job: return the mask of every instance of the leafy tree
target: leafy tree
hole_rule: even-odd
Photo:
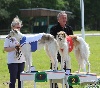
[[[93,30],[100,30],[100,24],[99,26],[100,22],[100,8],[99,10],[100,7],[99,2],[100,4],[100,0],[85,0],[85,23],[87,28]]]
[[[19,9],[37,8],[46,8],[51,9],[64,10],[71,11],[72,13],[72,14],[69,19],[69,22],[70,26],[71,24],[75,31],[76,30],[80,30],[81,28],[81,20],[80,5],[80,0],[0,0],[0,29],[9,28],[10,28],[10,24],[13,18],[17,15],[21,17],[20,15],[20,11]],[[85,23],[85,29],[89,30],[93,29],[91,30],[100,30],[100,10],[99,12],[100,4],[99,6],[100,0],[84,0],[84,7],[85,15],[84,13]],[[30,18],[29,19],[30,21]]]
[[[72,26],[74,30],[80,30],[81,28],[81,18],[80,5],[80,0],[72,0],[74,1],[70,0],[67,0],[68,2],[67,10],[72,12],[71,18],[70,18],[69,22]]]

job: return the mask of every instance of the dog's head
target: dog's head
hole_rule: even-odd
[[[7,38],[14,37],[19,41],[22,39],[22,33],[17,29],[13,29],[15,30],[11,30],[8,35]]]
[[[67,35],[66,34],[64,31],[59,31],[61,32],[58,32],[56,37],[57,41],[64,41],[65,40]]]

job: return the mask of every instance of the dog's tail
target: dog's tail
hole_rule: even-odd
[[[77,41],[79,41],[81,45],[81,49],[82,51],[81,51],[83,58],[85,55],[85,58],[89,58],[90,54],[90,50],[89,43],[88,45],[82,37],[78,37],[77,35]],[[85,52],[83,52],[82,54],[83,49]]]
[[[81,43],[84,43],[82,42],[86,43],[85,42],[83,38],[78,36],[77,35],[77,39],[75,39]]]

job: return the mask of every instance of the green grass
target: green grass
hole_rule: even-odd
[[[89,58],[91,65],[91,72],[93,73],[97,73],[95,74],[100,75],[100,36],[86,36],[85,38],[86,42],[90,45],[90,48],[91,54]],[[2,83],[9,82],[9,74],[6,61],[7,61],[6,57],[7,53],[5,52],[3,52],[3,48],[4,40],[0,40],[0,88],[8,88],[8,86],[9,85],[5,84]],[[42,48],[42,50],[34,52],[33,55],[33,64],[36,68],[36,69],[40,71],[44,70],[48,70],[50,66],[50,60],[47,55],[46,53]],[[78,68],[78,64],[73,53],[74,52],[70,53],[71,58],[72,72],[75,72]],[[37,83],[37,88],[49,88],[49,82],[45,82],[47,83]],[[25,82],[24,83],[24,88],[33,88],[33,81],[27,81]],[[74,88],[84,88],[81,86],[74,86]],[[61,88],[61,84],[59,84],[60,88]],[[16,85],[17,87],[17,84]]]
[[[100,33],[100,31],[85,31],[86,34],[91,33]],[[81,34],[81,31],[74,31],[74,34]]]

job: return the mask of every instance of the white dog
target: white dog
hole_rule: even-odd
[[[52,68],[53,66],[52,70],[57,70],[57,63],[58,63],[57,59],[58,45],[56,40],[51,34],[41,33],[30,36],[26,36],[21,33],[21,32],[16,29],[17,30],[11,30],[9,34],[8,33],[8,38],[11,37],[15,37],[18,41],[20,44],[22,52],[24,55],[26,59],[26,70],[29,71],[30,71],[30,67],[32,66],[32,60],[31,62],[32,57],[31,52],[36,52],[34,51],[41,49],[44,45],[46,52],[50,58],[51,64],[52,62]]]
[[[63,70],[65,64],[63,63],[66,63],[66,68],[69,69],[71,68],[70,61],[70,59],[68,49],[69,48],[68,43],[66,40],[66,34],[65,36],[64,32],[60,31],[62,32],[58,32],[57,35],[57,37],[56,38],[59,46],[58,50],[59,48],[59,52],[61,56],[61,70]]]
[[[86,71],[86,62],[88,65],[88,72],[90,72],[90,64],[88,59],[90,54],[89,46],[88,45],[84,40],[83,38],[78,36],[72,35],[67,36],[65,32],[64,31],[60,31],[60,33],[59,31],[57,35],[57,39],[59,46],[59,52],[61,56],[61,59],[64,59],[60,61],[63,61],[61,63],[63,67],[64,65],[64,60],[67,62],[66,65],[67,68],[70,68],[70,63],[69,52],[71,47],[71,49],[74,48],[74,52],[79,65],[78,73],[79,71],[80,73],[81,67],[84,71],[85,73]],[[68,38],[67,40],[68,37],[73,40],[70,40],[73,42],[68,42]],[[71,43],[73,44],[68,44]],[[73,46],[70,46],[71,45]]]

